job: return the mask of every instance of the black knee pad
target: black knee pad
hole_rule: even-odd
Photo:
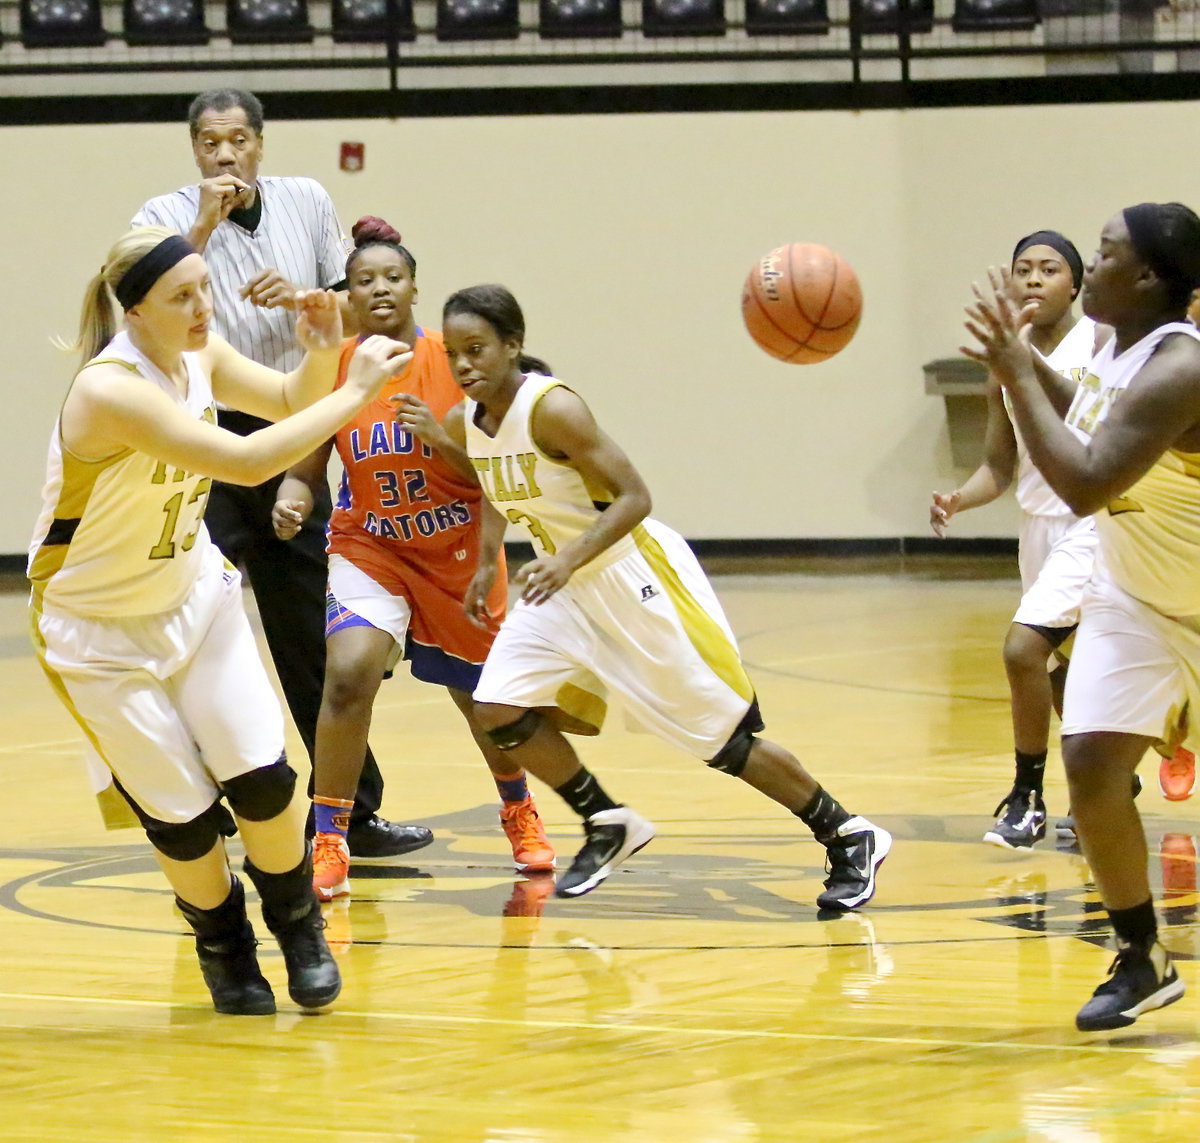
[[[277,816],[287,808],[293,798],[297,775],[282,755],[277,761],[267,766],[254,769],[222,783],[222,788],[229,805],[238,816],[249,821],[265,821]]]
[[[527,742],[536,732],[542,720],[541,714],[535,709],[527,709],[516,721],[501,727],[486,731],[487,736],[498,749],[505,751],[513,749]]]
[[[708,766],[733,776],[739,776],[744,769],[755,740],[755,734],[765,728],[755,696],[747,711],[729,739],[717,754],[707,762]]]
[[[189,822],[171,823],[152,818],[140,811],[138,813],[147,837],[156,850],[171,859],[183,862],[197,860],[210,852],[221,834],[228,815],[218,801]]]

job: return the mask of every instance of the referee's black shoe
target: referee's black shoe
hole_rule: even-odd
[[[1096,989],[1091,999],[1081,1008],[1076,1017],[1076,1026],[1081,1031],[1096,1031],[1122,1028],[1132,1024],[1138,1016],[1172,1003],[1183,996],[1185,989],[1165,948],[1156,940],[1147,945],[1119,942],[1117,954],[1109,970],[1109,978]]]
[[[352,823],[347,835],[347,842],[351,857],[358,860],[383,859],[403,855],[428,846],[433,840],[433,834],[427,827],[394,823],[377,815],[373,815],[361,823]]]

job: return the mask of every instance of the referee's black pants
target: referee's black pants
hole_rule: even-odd
[[[245,571],[254,594],[267,643],[290,712],[311,761],[314,757],[317,722],[321,704],[326,657],[325,628],[327,565],[325,530],[331,509],[328,487],[323,489],[301,531],[290,541],[280,541],[273,531],[271,517],[282,475],[255,487],[245,487],[213,481],[205,516],[210,535],[225,556]],[[368,745],[351,816],[352,824],[360,824],[378,811],[382,803],[383,780],[376,761]],[[268,423],[235,411],[221,410],[218,417],[220,425],[244,436]]]

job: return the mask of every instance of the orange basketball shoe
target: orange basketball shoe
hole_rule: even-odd
[[[1166,800],[1175,801],[1183,801],[1191,797],[1196,787],[1195,755],[1180,745],[1171,758],[1163,758],[1160,763],[1159,778],[1160,791]]]
[[[331,901],[339,897],[350,896],[348,877],[350,858],[348,846],[345,837],[338,833],[326,833],[318,832],[314,839],[313,866],[313,888],[320,901]]]
[[[502,802],[499,813],[501,824],[511,844],[515,869],[520,872],[554,870],[556,861],[555,853],[546,836],[532,795],[519,802]]]

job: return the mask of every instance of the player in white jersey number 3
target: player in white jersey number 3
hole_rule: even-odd
[[[611,798],[582,764],[561,729],[598,732],[608,691],[620,696],[627,719],[726,773],[738,777],[800,817],[826,849],[829,872],[818,906],[843,911],[865,904],[875,891],[876,872],[893,841],[886,831],[844,809],[784,748],[757,736],[763,728],[755,693],[718,600],[688,546],[674,531],[649,518],[650,496],[641,478],[619,447],[598,427],[583,399],[551,376],[547,367],[523,354],[524,320],[515,298],[501,286],[478,286],[451,295],[443,310],[443,335],[454,374],[467,399],[446,417],[447,432],[466,447],[491,507],[529,533],[537,556],[516,573],[522,596],[502,625],[474,693],[478,719],[496,746],[556,791],[583,820],[586,842],[556,886],[557,895],[571,898],[591,891],[655,835],[652,824]],[[467,612],[481,615],[496,571],[494,551],[484,553],[466,599]],[[503,530],[485,528],[485,542],[498,546]]]

